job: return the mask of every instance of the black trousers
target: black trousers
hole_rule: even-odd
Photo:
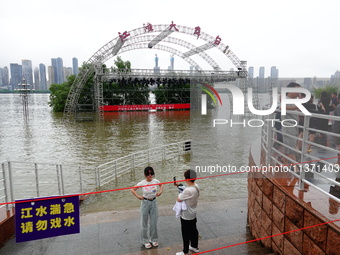
[[[198,248],[198,239],[199,235],[196,226],[197,219],[196,218],[192,220],[185,220],[181,218],[181,227],[183,243],[183,251],[185,254],[189,252],[189,245],[190,243],[192,247],[197,248]]]

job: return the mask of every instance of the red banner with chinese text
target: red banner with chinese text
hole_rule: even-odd
[[[132,105],[110,105],[102,106],[104,112],[119,111],[139,111],[158,110],[173,110],[186,109],[190,109],[190,103],[185,103],[183,104],[160,104]]]

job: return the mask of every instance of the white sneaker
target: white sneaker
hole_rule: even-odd
[[[182,251],[181,252],[177,252],[176,255],[183,255],[187,255],[183,253],[185,252]]]
[[[197,253],[199,252],[199,248],[197,248],[191,247],[189,244],[189,250],[193,251]]]

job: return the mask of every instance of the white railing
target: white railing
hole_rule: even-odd
[[[159,147],[137,152],[124,157],[119,158],[96,167],[96,178],[97,182],[96,184],[99,189],[104,185],[114,181],[117,182],[119,176],[128,173],[134,174],[135,169],[138,167],[145,167],[149,165],[160,161],[164,161],[170,159],[182,156],[191,150],[191,143],[188,139],[188,141],[184,141],[170,144]]]
[[[136,167],[142,166],[144,167],[150,164],[178,157],[179,158],[192,149],[190,140],[181,142],[170,144],[159,147],[137,152],[114,160],[99,166],[94,169],[90,167],[85,168],[77,165],[63,164],[34,163],[30,162],[8,161],[0,162],[0,208],[5,207],[8,211],[11,206],[12,208],[15,201],[19,200],[52,196],[60,196],[74,194],[78,194],[83,195],[91,192],[112,181],[117,181],[118,177],[129,172],[133,172]]]
[[[1,207],[5,206],[9,209],[9,204],[17,200],[53,196],[57,196],[73,194],[82,194],[91,190],[95,189],[95,175],[93,169],[86,169],[83,167],[75,165],[63,164],[34,163],[30,162],[9,161],[0,162],[1,166],[0,183],[0,203],[2,203]]]
[[[281,165],[285,165],[288,170],[296,177],[299,178],[299,189],[303,191],[305,183],[311,186],[335,200],[335,201],[340,202],[339,197],[335,196],[328,191],[322,188],[323,184],[329,187],[331,185],[340,189],[340,181],[336,181],[340,179],[340,165],[334,163],[340,153],[336,146],[334,147],[333,141],[334,137],[340,137],[340,134],[329,131],[322,130],[309,127],[310,119],[313,118],[317,118],[329,121],[329,122],[340,121],[340,117],[330,115],[318,114],[313,114],[310,116],[306,116],[300,112],[296,111],[288,111],[286,112],[303,117],[303,125],[297,125],[302,131],[302,137],[298,137],[283,133],[282,130],[277,130],[271,120],[275,119],[275,113],[263,120],[264,124],[262,129],[261,140],[261,148],[265,153],[266,164],[270,166]],[[300,143],[300,147],[291,147],[278,139],[279,134],[295,139],[296,143]],[[310,131],[314,132],[318,135],[324,136],[325,144],[310,141],[308,139]],[[284,152],[286,148],[296,154],[296,161],[287,156]],[[311,145],[313,150],[320,153],[312,153],[306,149]],[[310,181],[313,179],[321,180],[315,184]],[[281,161],[289,162],[287,166]],[[275,120],[276,124],[280,120]],[[311,173],[313,177],[309,177]]]
[[[8,203],[9,201],[7,193],[7,186],[8,188],[6,175],[5,168],[5,162],[1,162],[1,167],[0,172],[1,170],[0,180],[1,184],[0,185],[0,201],[1,201],[6,204],[1,206],[0,207],[0,208],[6,206],[6,209],[9,210],[9,205]]]

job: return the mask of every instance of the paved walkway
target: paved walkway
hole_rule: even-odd
[[[81,232],[77,234],[56,237],[21,243],[16,243],[15,238],[7,242],[0,250],[0,255],[77,255],[118,255],[122,254],[131,255],[153,255],[157,254],[162,255],[173,255],[177,252],[182,250],[182,243],[180,227],[180,221],[176,218],[171,206],[167,206],[159,208],[159,219],[158,224],[159,240],[160,246],[148,250],[141,246],[139,240],[139,221],[139,210],[101,212],[88,214],[81,216]],[[217,202],[203,203],[199,204],[198,211],[198,222],[197,224],[200,236],[199,246],[201,252],[244,242],[253,239],[247,230],[247,199],[243,198]],[[250,254],[271,254],[270,250],[261,246],[258,242],[251,242],[251,243],[239,245],[221,250],[206,253],[209,254],[231,254],[243,255]]]

